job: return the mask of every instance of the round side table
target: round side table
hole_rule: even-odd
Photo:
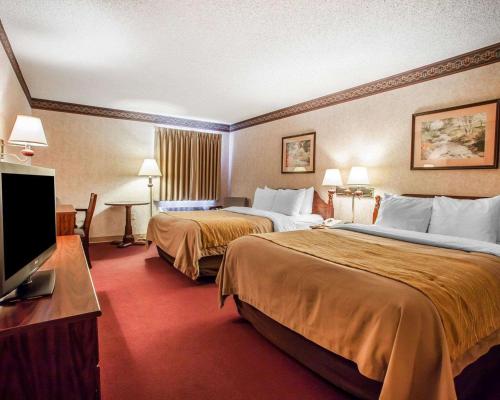
[[[111,243],[116,245],[120,248],[124,248],[133,245],[144,245],[147,243],[143,240],[135,240],[132,229],[131,218],[131,210],[133,206],[146,205],[150,202],[128,201],[117,201],[115,202],[106,202],[105,205],[112,206],[121,207],[125,207],[125,228],[124,235],[121,241],[114,241]]]

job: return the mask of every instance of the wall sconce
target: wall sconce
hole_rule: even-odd
[[[47,147],[48,146],[42,124],[40,118],[23,115],[18,115],[17,117],[10,137],[8,143],[15,146],[24,146],[20,153],[25,157],[21,157],[15,154],[5,153],[4,148],[4,142],[2,138],[0,141],[0,161],[5,161],[5,156],[10,156],[14,157],[21,162],[26,162],[35,154],[32,147],[39,146]]]
[[[329,217],[332,218],[334,217],[334,201],[333,201],[337,186],[343,186],[342,179],[339,169],[327,169],[325,172],[324,178],[321,186],[327,186],[333,188],[328,190],[328,203],[330,211]]]
[[[355,220],[355,199],[358,198],[359,199],[363,197],[374,197],[374,188],[369,186],[369,181],[368,172],[366,167],[357,167],[352,167],[349,176],[347,183],[348,187],[344,188],[337,189],[337,195],[346,196],[352,196],[352,222],[356,221]]]

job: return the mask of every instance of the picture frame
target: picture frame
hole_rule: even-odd
[[[316,141],[316,131],[290,136],[282,137],[281,166],[281,173],[285,174],[290,173],[315,173]]]
[[[468,169],[493,169],[498,168],[500,127],[500,99],[492,100],[413,114],[412,119],[411,164],[411,170],[445,170]]]

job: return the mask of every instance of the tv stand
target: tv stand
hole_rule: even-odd
[[[54,291],[56,274],[55,269],[51,269],[49,270],[40,270],[30,275],[29,279],[27,280],[16,289],[1,299],[0,304],[8,303],[42,297],[52,295],[53,291]]]
[[[100,381],[97,320],[101,312],[79,236],[57,236],[57,250],[53,254],[33,277],[33,282],[25,287],[30,294],[46,292],[47,284],[57,274],[52,296],[45,296],[33,301],[0,304],[0,399],[96,400],[100,398],[99,381]]]

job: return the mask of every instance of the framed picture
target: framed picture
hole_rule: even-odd
[[[498,163],[499,119],[500,120],[499,99],[484,102],[471,104],[428,112],[413,114],[411,169],[415,170],[424,169],[436,170],[451,169],[498,168]]]
[[[282,164],[281,173],[315,173],[315,149],[316,133],[314,132],[309,133],[284,137],[282,139]]]

